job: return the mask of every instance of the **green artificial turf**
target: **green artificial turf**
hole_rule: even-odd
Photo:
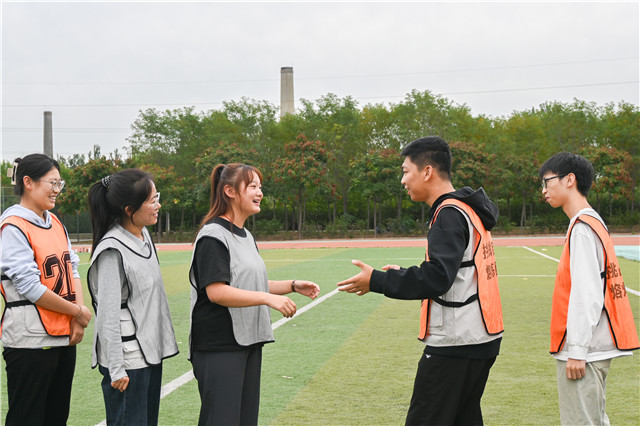
[[[416,367],[422,351],[422,344],[417,340],[419,301],[396,301],[371,293],[361,296],[339,292],[275,330],[276,342],[264,346],[260,414],[259,423],[279,425],[316,424],[382,425],[403,423],[411,395]],[[490,374],[483,400],[484,419],[487,425],[559,424],[554,360],[548,353],[548,333],[552,290],[557,263],[521,247],[496,247],[505,329],[500,355]],[[335,283],[359,272],[350,259],[360,259],[378,268],[388,263],[410,266],[419,263],[424,256],[423,248],[378,248],[374,249],[295,249],[261,251],[271,279],[308,279],[319,283],[323,295],[335,290]],[[191,370],[187,356],[189,320],[189,285],[187,277],[191,253],[187,252],[160,252],[161,266],[181,354],[163,362],[163,385]],[[613,360],[607,383],[607,410],[612,424],[638,425],[640,417],[640,358],[636,355]],[[89,367],[93,327],[91,323],[79,348],[71,405],[69,425],[92,425],[104,420],[104,408],[100,386],[101,374]],[[160,411],[160,425],[196,425],[200,405],[196,381],[192,380],[162,399]],[[638,262],[620,259],[627,287],[640,291],[640,268]],[[629,293],[638,329],[640,329],[640,297]],[[533,247],[540,253],[559,259],[561,247]],[[6,387],[3,383],[1,391],[2,423],[7,410]],[[292,297],[300,309],[311,301],[295,293]],[[80,272],[85,282],[88,255],[82,254]],[[276,311],[272,311],[273,323],[283,317]],[[88,305],[90,298],[85,288],[85,300]],[[2,382],[6,373],[2,362]]]

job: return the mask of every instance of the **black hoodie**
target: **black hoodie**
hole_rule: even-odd
[[[439,213],[436,219],[431,225],[427,236],[429,255],[429,261],[424,261],[418,266],[414,266],[404,269],[383,271],[373,270],[370,281],[370,290],[395,299],[411,300],[432,299],[443,295],[448,292],[456,278],[466,248],[470,237],[467,221],[463,213],[455,208],[444,208]],[[474,191],[469,187],[465,187],[456,191],[444,194],[435,201],[429,212],[430,223],[439,205],[446,199],[455,198],[469,205],[478,215],[487,230],[491,230],[497,222],[498,210],[482,188]]]

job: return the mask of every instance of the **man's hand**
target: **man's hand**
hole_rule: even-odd
[[[569,358],[566,365],[566,377],[571,380],[581,379],[585,374],[586,360],[578,360]]]
[[[353,264],[361,269],[360,273],[344,281],[337,283],[340,291],[346,291],[349,293],[354,293],[361,296],[369,292],[370,286],[370,280],[373,269],[372,267],[358,260],[352,260],[352,264]]]

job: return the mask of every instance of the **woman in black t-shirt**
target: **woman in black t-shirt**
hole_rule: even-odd
[[[298,280],[270,281],[267,277],[267,272],[252,235],[244,226],[246,219],[260,211],[262,175],[255,167],[237,163],[217,166],[211,174],[212,197],[210,210],[203,220],[195,245],[190,271],[191,293],[191,326],[190,341],[191,359],[201,398],[200,424],[257,424],[258,418],[262,345],[273,341],[269,307],[278,310],[286,317],[292,317],[296,312],[296,304],[284,294],[297,292],[313,299],[319,295],[319,288],[314,282]]]

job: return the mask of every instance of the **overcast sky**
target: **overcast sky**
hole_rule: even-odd
[[[369,103],[399,103],[411,89],[428,90],[470,107],[473,115],[506,116],[551,101],[571,102],[574,98],[602,105],[611,102],[639,103],[639,2],[503,3],[310,3],[120,2],[14,3],[2,1],[2,159],[11,159],[42,150],[43,111],[52,111],[54,154],[87,153],[97,143],[105,154],[117,149],[124,154],[131,126],[142,108],[170,109],[194,105],[198,111],[222,108],[222,102],[245,97],[279,104],[280,67],[293,65],[296,104],[301,98],[315,100],[328,93],[355,97],[361,107]]]

